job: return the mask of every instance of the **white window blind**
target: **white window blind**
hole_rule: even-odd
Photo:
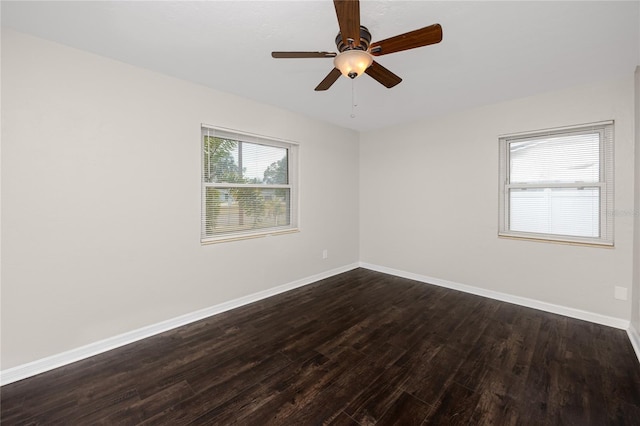
[[[583,243],[613,245],[613,217],[609,214],[613,209],[613,121],[574,127],[500,137],[500,235]]]
[[[202,149],[202,194],[201,239],[203,243],[265,235],[297,230],[297,144],[203,125],[201,145]]]

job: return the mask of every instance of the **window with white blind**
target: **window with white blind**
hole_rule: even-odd
[[[290,232],[297,230],[297,144],[203,125],[201,134],[202,164],[202,180],[201,242],[205,243]]]
[[[613,246],[613,182],[613,121],[580,126],[500,137],[500,204],[499,235],[505,236]]]

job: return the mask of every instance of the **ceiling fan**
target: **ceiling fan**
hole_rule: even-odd
[[[438,43],[442,40],[442,28],[438,23],[376,42],[370,43],[371,35],[368,29],[360,24],[360,17],[359,0],[333,0],[340,30],[335,40],[339,53],[319,51],[315,52],[292,52],[276,51],[272,52],[272,58],[334,58],[334,68],[320,83],[314,90],[323,91],[330,88],[341,74],[353,79],[365,73],[389,89],[402,82],[401,78],[375,61],[373,57],[397,52]]]

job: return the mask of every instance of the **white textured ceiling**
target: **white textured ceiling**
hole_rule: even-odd
[[[331,59],[271,59],[272,50],[336,51],[334,41],[338,28],[332,0],[318,1],[139,1],[1,2],[2,25],[104,56],[277,106],[355,130],[367,130],[461,109],[618,76],[631,75],[640,58],[640,3],[636,1],[505,2],[361,1],[361,24],[369,28],[375,41],[435,23],[442,24],[444,37],[440,44],[378,57],[377,61],[403,78],[403,82],[392,89],[387,89],[366,75],[355,80],[356,117],[351,119],[352,81],[341,77],[327,92],[314,92],[314,88],[333,67]]]

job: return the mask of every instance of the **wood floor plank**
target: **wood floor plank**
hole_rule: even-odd
[[[422,424],[427,415],[431,410],[432,407],[403,391],[380,419],[378,423],[386,425],[410,426],[414,425],[418,426]]]
[[[423,360],[412,365],[412,373],[408,380],[404,383],[403,388],[406,392],[431,405],[436,405],[441,398],[441,396],[454,382],[454,378],[456,373],[464,361],[459,352],[447,345],[445,345],[427,361]],[[448,368],[442,368],[445,364]]]
[[[300,405],[287,416],[282,418],[281,424],[312,424],[329,423],[344,410],[347,404],[367,388],[403,354],[404,350],[391,345],[382,345],[376,355],[365,355],[358,351],[359,354],[364,355],[358,363],[345,362],[344,356],[336,351],[334,358],[342,367],[340,374],[333,377],[328,385],[315,393],[311,399]]]
[[[360,424],[343,412],[341,412],[330,422],[326,424],[329,426],[360,426]]]
[[[440,398],[428,414],[424,424],[459,425],[466,425],[473,424],[472,421],[475,410],[480,398],[480,394],[452,381],[443,391]],[[498,424],[502,423],[500,418]]]
[[[293,393],[290,388],[285,392],[281,392],[281,397],[285,397],[287,404],[280,404],[276,415],[272,417],[271,424],[320,424],[332,420],[346,404],[348,400],[344,400],[344,396],[333,385],[342,378],[349,375],[354,366],[364,364],[366,358],[364,354],[350,347],[343,347],[342,351],[335,353],[330,360],[326,363],[313,380],[312,385],[305,388],[297,388]],[[279,383],[276,387],[269,387],[273,391],[280,390],[281,387]],[[253,412],[247,419],[255,419]]]
[[[477,424],[496,424],[496,423],[508,425],[525,424],[530,421],[527,417],[521,416],[522,412],[518,405],[521,401],[518,399],[521,394],[524,387],[524,382],[522,378],[508,370],[501,370],[493,368],[489,368],[481,378],[478,385],[472,389],[479,396],[477,405],[474,407],[471,419],[472,423]],[[524,403],[526,407],[526,400]]]
[[[190,385],[185,381],[183,381],[160,391],[145,399],[142,399],[126,406],[121,411],[116,411],[111,408],[107,414],[98,420],[104,425],[124,424],[137,424],[158,414],[171,407],[178,402],[191,397],[195,394]]]
[[[407,380],[410,374],[410,368],[394,366],[390,366],[357,396],[351,400],[344,410],[348,415],[362,425],[375,425],[389,408],[399,397],[403,390],[403,385]]]
[[[157,336],[0,388],[0,419],[3,425],[56,424],[180,425],[185,424],[299,425],[476,424],[574,424],[579,425],[640,424],[640,366],[625,331],[615,329],[363,269],[357,269],[163,333]]]
[[[308,376],[330,360],[321,354],[313,352],[300,358],[296,361],[285,365],[278,370],[280,357],[276,354],[276,367],[272,365],[271,358],[267,360],[259,370],[233,376],[204,389],[198,389],[196,395],[183,400],[161,413],[145,421],[144,424],[152,425],[175,424],[183,424],[214,419],[219,422],[228,421],[240,416],[247,406],[254,409],[267,402],[273,396],[268,390],[268,383],[280,383],[285,390],[292,379],[298,376]]]
[[[331,381],[344,372],[354,362],[359,362],[364,356],[353,349],[346,348],[341,356],[343,363],[336,359],[329,359],[319,354],[298,368],[287,371],[282,375],[272,376],[261,383],[258,391],[242,394],[225,404],[198,417],[195,421],[199,423],[213,424],[227,424],[232,421],[238,421],[244,424],[282,424],[283,419],[293,416],[296,412],[305,411],[304,408],[317,394],[330,385]],[[309,411],[308,415],[316,416],[317,412]]]

